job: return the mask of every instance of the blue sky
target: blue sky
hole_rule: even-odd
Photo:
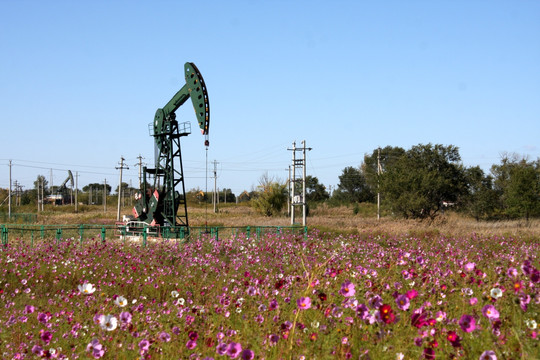
[[[123,181],[138,184],[137,156],[142,155],[149,166],[153,166],[154,143],[147,130],[157,108],[163,107],[183,85],[183,64],[188,61],[195,62],[205,79],[210,99],[210,146],[207,153],[189,101],[177,111],[179,122],[191,121],[192,134],[181,140],[186,188],[206,189],[206,157],[210,172],[216,159],[219,188],[230,188],[236,193],[253,188],[264,173],[284,181],[288,177],[292,142],[305,140],[308,147],[307,172],[334,189],[344,167],[360,165],[364,155],[381,146],[399,146],[407,149],[414,145],[432,143],[458,146],[464,164],[489,169],[506,152],[528,156],[532,161],[540,157],[540,40],[540,2],[536,1],[144,1],[0,1],[0,117],[2,125],[0,187],[9,187],[9,159],[13,160],[12,177],[29,190],[38,175],[52,176],[56,186],[67,177],[67,169],[79,174],[79,187],[106,179],[116,189],[119,173],[115,168],[123,155],[130,170],[125,170]],[[209,172],[208,189],[214,185]]]

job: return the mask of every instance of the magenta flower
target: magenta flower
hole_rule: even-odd
[[[482,314],[486,317],[491,321],[495,321],[498,320],[500,315],[497,309],[492,305],[487,305],[482,308]]]
[[[25,308],[24,312],[27,314],[33,313],[35,311],[35,307],[31,305],[26,305]]]
[[[302,297],[297,300],[297,304],[299,308],[303,310],[308,309],[311,307],[311,299],[308,297]]]
[[[254,359],[254,353],[253,351],[249,349],[246,349],[242,351],[241,355],[241,359],[244,360],[250,360]]]
[[[52,333],[49,331],[41,331],[40,333],[40,337],[43,342],[47,345],[49,344],[52,339]]]
[[[171,338],[170,334],[164,331],[158,335],[159,340],[163,342],[168,342],[172,339]]]
[[[418,292],[414,289],[413,289],[406,291],[406,295],[409,300],[411,300],[418,296]]]
[[[471,332],[475,330],[476,328],[476,322],[473,316],[469,315],[464,315],[459,319],[459,324],[461,328],[464,332]]]
[[[194,349],[197,345],[197,344],[196,340],[190,340],[186,343],[186,347],[189,349]]]
[[[348,280],[346,280],[342,285],[340,290],[339,293],[344,296],[346,297],[350,297],[355,295],[355,287],[353,283],[352,283]]]
[[[241,353],[242,352],[242,348],[240,344],[239,343],[231,342],[227,347],[226,353],[229,357],[233,358],[237,358]]]
[[[34,345],[32,348],[32,353],[33,353],[41,357],[44,355],[44,351],[42,347],[38,345]]]

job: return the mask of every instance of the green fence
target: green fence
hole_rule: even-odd
[[[164,228],[146,226],[135,228],[124,225],[90,225],[86,224],[74,225],[46,225],[24,224],[4,224],[0,226],[2,244],[7,246],[9,239],[30,240],[33,246],[34,240],[55,238],[57,242],[67,239],[73,239],[82,242],[89,239],[105,241],[115,239],[125,240],[130,239],[141,240],[144,246],[149,239],[186,240],[197,238],[209,237],[218,239],[223,238],[234,238],[241,236],[258,239],[267,234],[303,234],[306,238],[308,229],[300,226],[261,226],[227,227],[223,226],[211,227],[162,227]]]

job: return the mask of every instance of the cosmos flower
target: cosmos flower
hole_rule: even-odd
[[[401,310],[405,311],[409,309],[410,305],[410,301],[408,297],[407,296],[402,294],[397,297],[396,300],[397,307]]]
[[[226,354],[231,358],[236,358],[241,354],[242,350],[241,344],[233,342],[231,342],[227,347]]]
[[[244,360],[250,360],[254,359],[255,356],[253,351],[249,349],[244,349],[241,354],[241,359]]]
[[[120,320],[123,324],[127,324],[131,323],[132,319],[132,317],[131,313],[127,312],[121,312],[119,316]]]
[[[103,357],[105,353],[105,349],[104,349],[103,345],[101,345],[97,339],[93,339],[87,346],[86,351],[91,353],[92,356],[97,359]]]
[[[502,297],[503,293],[501,289],[499,288],[493,288],[490,292],[490,296],[494,299],[498,299]]]
[[[86,295],[90,295],[96,291],[96,289],[93,284],[89,283],[85,283],[81,285],[78,285],[78,289],[81,293]]]
[[[308,309],[311,307],[311,299],[308,297],[302,297],[297,300],[297,304],[299,308],[303,310]]]
[[[497,357],[494,351],[490,350],[486,350],[488,351],[485,351],[480,355],[479,360],[497,360]]]
[[[476,328],[476,322],[473,316],[469,315],[464,315],[459,319],[459,324],[461,328],[464,332],[471,332],[475,330]]]
[[[492,305],[487,305],[482,308],[482,314],[486,317],[491,321],[495,321],[498,320],[500,315],[498,310]]]
[[[117,306],[121,307],[125,307],[128,303],[126,298],[122,296],[118,296],[115,300],[114,302]]]
[[[353,283],[352,284],[349,280],[345,280],[347,281],[343,282],[341,288],[339,292],[340,294],[346,297],[350,297],[355,295],[355,287]]]
[[[112,331],[116,329],[118,325],[118,321],[116,317],[112,315],[101,315],[99,318],[99,324],[101,328],[108,331]]]

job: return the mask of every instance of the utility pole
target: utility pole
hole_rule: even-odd
[[[291,225],[294,225],[295,221],[295,206],[302,206],[302,225],[306,226],[307,209],[306,190],[306,150],[312,151],[312,148],[306,148],[305,140],[302,140],[302,148],[296,148],[296,142],[293,142],[293,148],[287,150],[292,151],[292,163],[291,167],[292,171],[291,184]],[[300,181],[302,182],[302,191],[301,195],[296,195],[296,183]],[[302,178],[297,178],[296,171],[297,167],[302,169]],[[302,151],[303,156],[302,159],[296,159],[296,151]]]
[[[217,213],[217,204],[219,200],[219,197],[217,193],[217,165],[218,163],[215,159],[214,162],[214,192],[213,201],[214,209],[214,213]]]
[[[12,175],[12,160],[9,160],[9,188],[8,197],[9,195],[8,204],[8,218],[11,219],[11,209],[12,205],[11,200],[11,193]]]
[[[379,184],[380,180],[379,179],[382,172],[382,168],[380,162],[380,147],[378,148],[377,167],[377,190],[378,188],[377,197],[377,220],[380,220],[380,182]]]
[[[143,165],[142,161],[144,158],[140,155],[136,158],[139,160],[138,164],[135,164],[136,166],[138,165],[139,167],[139,189],[141,189],[142,183],[142,169]]]
[[[76,172],[75,179],[75,211],[77,214],[78,210],[78,176],[79,178],[78,172]]]
[[[41,210],[43,213],[44,209],[44,184],[45,178],[44,175],[41,179]]]
[[[121,206],[122,188],[122,177],[123,169],[129,169],[129,167],[125,166],[124,165],[124,160],[126,160],[122,157],[121,156],[120,167],[116,167],[116,169],[120,169],[119,185],[118,192],[118,200],[117,217],[117,221],[121,220],[120,219]]]
[[[106,184],[107,186],[107,181],[108,180],[104,179],[104,185],[103,198],[104,210],[105,214],[107,210],[107,191]]]

